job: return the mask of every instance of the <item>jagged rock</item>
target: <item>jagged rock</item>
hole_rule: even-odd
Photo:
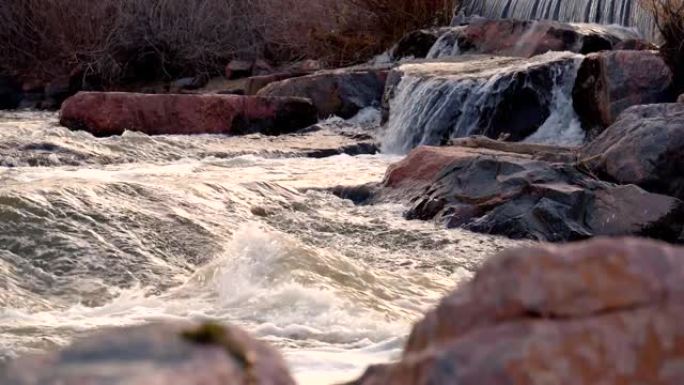
[[[597,133],[614,122],[618,115],[627,108],[635,105],[664,102],[672,99],[670,92],[673,79],[672,72],[657,51],[607,51],[589,55],[584,59],[580,67],[573,92],[573,104],[584,126],[589,129],[593,129]]]
[[[295,131],[317,122],[316,111],[309,100],[298,98],[263,97],[228,95],[153,95],[126,93],[81,92],[64,102],[61,112],[60,123],[72,129],[88,131],[97,136],[121,135],[125,130],[139,131],[150,135],[171,134],[241,134],[257,132],[272,135],[276,135]]]
[[[388,117],[389,125],[383,150],[391,152],[404,153],[420,144],[435,145],[444,144],[448,139],[476,135],[484,135],[495,139],[504,136],[511,141],[521,141],[537,131],[550,116],[555,89],[565,84],[581,57],[575,54],[553,52],[530,59],[482,56],[462,56],[446,61],[428,61],[404,64],[393,69],[388,77],[387,87],[383,101],[383,116]]]
[[[260,90],[257,95],[264,96],[276,96],[301,97],[310,99],[316,107],[320,118],[326,118],[334,115],[344,118],[351,118],[362,108],[372,106],[379,106],[383,95],[388,72],[388,68],[360,68],[331,71],[325,71],[306,76],[293,78],[272,83]]]
[[[674,196],[684,200],[684,103],[637,106],[628,109],[621,114],[616,122],[593,141],[585,146],[581,152],[585,163],[596,173],[602,177],[620,183],[629,183],[638,185],[647,190]]]
[[[684,94],[683,94],[679,96],[677,100],[678,103],[684,103]]]
[[[295,385],[281,357],[274,349],[248,336],[244,331],[233,327],[215,325],[171,324],[154,325],[110,330],[78,341],[63,350],[41,356],[21,358],[9,364],[8,368],[0,373],[0,382],[4,385]]]
[[[429,58],[447,57],[462,54],[488,54],[508,56],[530,57],[550,51],[568,51],[585,54],[598,51],[611,49],[616,45],[624,41],[638,39],[638,34],[622,28],[590,24],[570,23],[562,23],[548,20],[528,21],[507,19],[495,20],[476,18],[464,26],[453,27],[443,33],[430,51]]]
[[[684,226],[684,203],[676,198],[647,192],[636,186],[622,186],[597,180],[571,164],[545,161],[524,153],[503,152],[484,148],[422,146],[412,151],[404,160],[391,166],[379,191],[373,198],[372,202],[397,201],[409,202],[411,206],[406,214],[407,219],[436,220],[450,227],[460,227],[478,232],[547,241],[564,241],[581,239],[601,235],[641,235],[673,241],[677,240]]]
[[[402,384],[419,385],[465,384],[498,385],[558,384],[563,385],[680,384],[684,374],[681,363],[684,358],[684,297],[684,249],[642,239],[617,238],[596,240],[561,246],[543,245],[507,251],[487,261],[472,280],[449,295],[414,328],[401,359],[398,363],[371,367],[354,385]]]

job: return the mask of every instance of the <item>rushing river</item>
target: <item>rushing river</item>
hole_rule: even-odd
[[[356,377],[369,363],[388,361],[398,354],[413,321],[456,284],[469,277],[484,257],[515,242],[506,239],[441,228],[432,223],[404,221],[401,205],[356,206],[325,191],[329,187],[381,181],[388,165],[400,158],[383,155],[339,155],[317,159],[304,156],[310,149],[338,145],[339,135],[326,131],[272,138],[255,135],[237,138],[214,136],[151,137],[136,133],[102,139],[60,127],[55,114],[24,112],[0,114],[0,361],[67,344],[73,339],[103,328],[166,320],[210,318],[237,324],[281,349],[300,383],[331,383]]]

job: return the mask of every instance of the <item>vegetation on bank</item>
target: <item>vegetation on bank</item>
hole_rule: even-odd
[[[662,44],[660,50],[665,60],[671,68],[675,77],[675,87],[677,92],[684,92],[684,0],[643,0],[644,6],[651,11],[662,39]]]
[[[184,76],[213,75],[222,73],[226,63],[235,58],[262,57],[276,64],[309,58],[319,59],[331,66],[348,65],[366,60],[383,51],[406,32],[423,27],[448,24],[455,0],[186,0],[3,0],[0,5],[0,71],[26,80],[47,81],[79,72],[105,86],[138,79],[170,79]]]

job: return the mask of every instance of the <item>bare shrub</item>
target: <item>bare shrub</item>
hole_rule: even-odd
[[[46,81],[72,73],[76,69],[85,76],[95,75],[104,86],[134,80],[168,79],[180,76],[211,75],[221,73],[226,63],[236,57],[264,56],[274,62],[287,62],[307,58],[320,59],[334,67],[361,62],[386,49],[403,34],[413,29],[448,23],[454,0],[137,0],[1,0],[0,8],[0,70],[27,79]]]
[[[644,0],[645,5],[652,13],[662,39],[662,44],[660,49],[661,53],[675,75],[675,85],[677,92],[684,92],[684,0]]]

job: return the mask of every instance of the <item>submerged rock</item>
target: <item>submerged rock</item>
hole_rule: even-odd
[[[547,20],[532,21],[524,20],[475,18],[465,26],[453,27],[443,33],[428,54],[428,58],[440,58],[466,54],[490,54],[504,56],[530,57],[552,51],[568,51],[584,54],[611,49],[621,42],[638,39],[640,35],[630,30],[593,24],[563,23]]]
[[[647,190],[671,195],[684,200],[684,104],[679,103],[636,106],[628,109],[621,114],[616,122],[608,128],[597,138],[582,149],[581,153],[585,163],[597,174],[607,179],[622,183],[636,184]]]
[[[384,90],[388,72],[387,68],[379,68],[361,69],[345,69],[333,71],[325,71],[306,76],[293,78],[272,83],[257,92],[259,96],[301,97],[310,99],[316,107],[320,118],[327,118],[334,115],[347,119],[352,117],[363,108],[380,105]]]
[[[159,324],[106,331],[79,341],[60,351],[40,356],[21,358],[9,364],[8,368],[0,373],[0,382],[4,385],[295,385],[281,357],[274,349],[248,336],[243,330],[228,326],[180,324]]]
[[[263,97],[228,95],[161,95],[126,93],[82,92],[66,100],[62,107],[60,121],[62,125],[77,130],[85,130],[96,136],[120,135],[127,130],[139,131],[150,135],[171,134],[241,134],[257,132],[274,135],[291,132],[308,126],[317,122],[316,111],[310,101],[300,98]]]
[[[623,186],[597,180],[572,164],[543,160],[524,153],[505,152],[484,148],[423,146],[412,151],[404,160],[391,166],[379,191],[372,201],[398,201],[410,202],[411,206],[406,215],[407,219],[437,220],[449,227],[460,227],[478,232],[554,242],[581,239],[599,235],[641,235],[673,241],[679,237],[684,225],[684,203],[676,198],[647,192],[633,185]],[[558,149],[558,153],[570,150]]]
[[[582,121],[584,126],[599,133],[604,128],[615,122],[618,115],[627,108],[635,105],[665,102],[674,98],[670,94],[673,78],[671,70],[657,51],[607,51],[589,55],[584,59],[579,69],[577,78],[573,92],[573,101],[574,107]]]
[[[448,139],[476,135],[483,135],[493,138],[505,137],[511,141],[520,141],[535,133],[550,117],[554,109],[558,110],[563,107],[571,108],[566,102],[564,106],[553,106],[561,101],[556,94],[569,96],[574,79],[575,69],[582,57],[571,53],[548,53],[531,59],[481,56],[464,56],[448,61],[430,61],[400,65],[390,73],[385,98],[385,115],[389,115],[389,122],[382,150],[397,153],[404,153],[421,144],[434,145],[444,144]],[[559,122],[558,126],[570,126],[570,122]]]
[[[591,241],[561,246],[539,246],[507,251],[486,262],[472,281],[450,294],[414,328],[400,362],[393,364],[373,366],[353,385],[400,384],[420,385],[465,384],[497,385],[558,384],[588,385],[651,384],[679,385],[684,375],[681,366],[684,355],[684,301],[682,297],[684,278],[684,249],[652,241],[636,239],[599,239]]]

